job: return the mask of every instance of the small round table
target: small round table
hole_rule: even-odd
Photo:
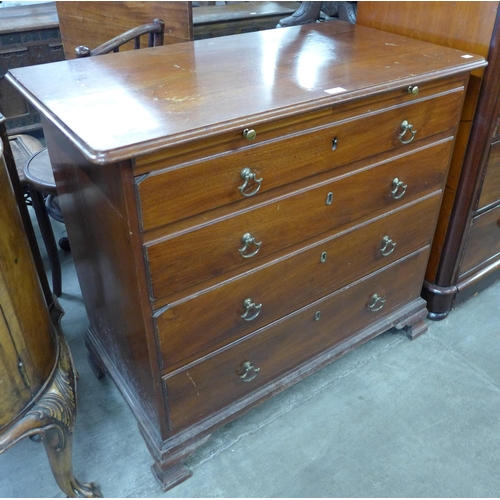
[[[50,208],[54,206],[51,202],[57,195],[57,191],[50,160],[47,148],[44,148],[33,155],[26,163],[23,170],[24,175],[32,201],[33,206],[50,262],[52,273],[53,292],[56,296],[60,296],[62,292],[62,278],[60,261],[52,227],[49,217],[48,209],[52,217],[60,222],[64,222],[61,214],[58,209]],[[44,195],[48,195],[47,201],[48,207],[46,204]],[[60,243],[62,249],[65,242]]]

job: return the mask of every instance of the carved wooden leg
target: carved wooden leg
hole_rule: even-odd
[[[59,362],[50,385],[46,391],[34,406],[27,412],[25,416],[0,438],[0,453],[6,450],[23,438],[28,436],[33,437],[35,441],[43,441],[52,471],[59,487],[69,497],[103,497],[96,483],[80,483],[74,476],[72,464],[72,446],[74,425],[76,417],[76,398],[75,371],[70,352],[62,335],[58,334],[59,350]]]
[[[52,471],[57,483],[63,492],[69,497],[82,497],[89,498],[102,497],[99,487],[94,483],[82,483],[77,480],[74,475],[72,465],[72,448],[73,434],[64,424],[59,427],[56,426],[47,428],[43,433],[43,441]]]

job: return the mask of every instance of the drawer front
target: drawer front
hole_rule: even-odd
[[[145,249],[150,274],[153,299],[158,299],[220,275],[250,262],[257,262],[262,258],[324,232],[377,212],[394,209],[408,202],[440,189],[445,179],[452,140],[447,140],[431,147],[426,147],[409,155],[347,175],[331,179],[303,190],[229,217],[223,220],[148,244]],[[394,184],[395,180],[405,185],[407,190]]]
[[[398,138],[402,131],[401,124],[405,120],[412,124],[416,141],[450,129],[450,124],[454,124],[458,119],[462,101],[462,92],[458,90],[445,95],[351,119],[279,140],[273,141],[231,153],[153,173],[138,182],[136,187],[142,218],[143,229],[148,230],[234,202],[247,199],[258,199],[259,194],[286,184],[389,150],[408,147]],[[409,130],[402,138],[404,142],[411,140],[412,134]]]
[[[406,206],[386,216],[332,236],[269,265],[265,265],[204,293],[170,305],[157,314],[155,319],[165,371],[171,371],[276,320],[297,309],[423,247],[431,242],[434,233],[435,221],[441,201],[441,193],[439,192],[421,201]],[[251,299],[251,304],[244,306],[244,299]]]
[[[349,337],[352,333],[386,317],[403,305],[419,297],[428,254],[428,247],[316,302],[236,343],[212,356],[163,379],[166,386],[171,426],[176,431],[208,415],[278,377],[310,358]],[[259,372],[249,370],[248,375],[241,379],[245,372],[243,365],[250,361]],[[381,302],[373,299],[374,293],[386,300],[383,307],[379,310],[371,310],[369,304],[378,309]]]
[[[478,209],[484,208],[491,204],[496,203],[500,200],[500,142],[495,144],[491,145],[488,163],[485,176],[483,182],[481,193],[478,205]]]
[[[478,216],[473,219],[460,270],[460,275],[464,274],[478,266],[496,254],[500,253],[500,207],[496,208]]]

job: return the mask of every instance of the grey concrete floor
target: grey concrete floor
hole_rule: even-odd
[[[152,461],[127,405],[110,379],[96,380],[87,363],[84,337],[87,321],[71,257],[61,252],[63,263],[63,294],[60,301],[66,313],[62,322],[80,377],[78,387],[78,409],[73,452],[75,474],[79,480],[98,482],[105,497],[499,497],[500,490],[500,282],[456,309],[442,322],[429,322],[429,333],[412,342],[400,333],[388,332],[365,344],[319,372],[254,409],[219,430],[187,462],[194,476],[164,494],[150,471]],[[0,456],[0,497],[63,497],[52,476],[42,445],[25,439]]]

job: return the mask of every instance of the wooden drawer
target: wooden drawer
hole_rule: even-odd
[[[340,342],[359,330],[385,317],[402,305],[419,297],[425,268],[429,252],[427,247],[399,261],[300,310],[203,360],[163,378],[166,388],[170,405],[170,422],[172,429],[176,431],[238,399],[260,386],[270,382],[314,355]],[[240,377],[244,362],[250,362],[259,370],[255,378],[247,383]],[[384,297],[385,303],[381,310],[373,311],[368,307],[374,294]],[[250,373],[249,379],[256,373]]]
[[[356,118],[347,118],[316,129],[303,131],[283,138],[199,161],[182,164],[138,178],[136,186],[142,220],[143,229],[148,230],[234,202],[247,199],[239,189],[245,185],[242,175],[243,169],[250,169],[250,173],[260,180],[260,185],[250,179],[244,191],[247,195],[258,190],[247,202],[272,189],[383,152],[408,146],[400,142],[401,124],[406,119],[416,131],[415,141],[449,130],[459,117],[463,95],[461,88],[456,88],[451,92],[403,105],[388,104],[389,108],[366,114]],[[407,131],[402,140],[409,140],[411,133]]]
[[[500,206],[485,213],[478,216],[473,219],[460,270],[460,275],[463,275],[476,267],[500,252]]]
[[[485,176],[483,181],[481,193],[478,204],[478,209],[482,209],[492,204],[497,203],[500,199],[500,142],[491,145],[489,157]]]
[[[434,233],[435,215],[440,205],[441,193],[439,192],[421,201],[407,205],[388,215],[354,228],[339,232],[317,243],[294,252],[290,255],[241,275],[226,283],[167,306],[156,313],[155,320],[165,372],[175,369],[231,342],[313,301],[426,245],[430,244]],[[252,320],[242,319],[248,309],[242,303],[248,297],[261,308],[249,307],[247,316]],[[387,235],[391,239],[388,244],[384,239]]]
[[[257,262],[279,250],[289,247],[316,235],[378,212],[394,209],[410,201],[440,189],[445,179],[450,151],[453,141],[450,139],[389,161],[338,177],[333,177],[311,185],[304,189],[233,214],[222,220],[191,228],[181,233],[174,233],[161,240],[155,240],[144,247],[150,274],[152,299],[158,299],[225,273],[253,261]],[[395,178],[407,185],[406,194],[397,200],[391,194]],[[252,243],[244,245],[242,240],[245,234],[250,234],[260,246]],[[331,204],[326,204],[331,192],[333,197]],[[245,259],[241,254],[250,255],[256,254]],[[396,197],[403,192],[398,189]]]

